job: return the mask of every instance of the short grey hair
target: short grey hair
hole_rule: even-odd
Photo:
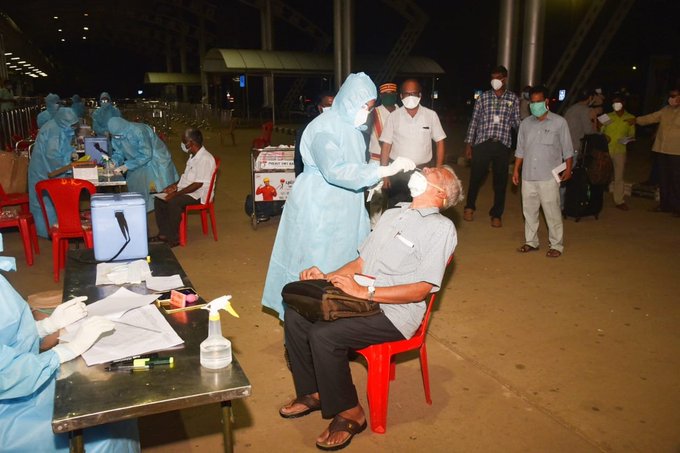
[[[203,138],[202,134],[200,130],[195,128],[187,128],[184,134],[185,138],[189,139],[195,143],[200,146],[203,146]]]
[[[462,184],[452,167],[448,165],[443,165],[442,168],[447,171],[452,175],[452,179],[444,186],[446,197],[442,210],[445,210],[457,204],[464,199],[464,196]]]

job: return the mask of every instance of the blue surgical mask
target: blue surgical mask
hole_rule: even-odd
[[[542,102],[534,102],[530,103],[530,110],[532,114],[533,115],[538,118],[539,117],[543,116],[548,110],[547,105],[546,107],[545,101],[540,101]]]

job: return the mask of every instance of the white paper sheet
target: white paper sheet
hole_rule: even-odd
[[[566,170],[566,162],[563,162],[552,170],[552,174],[558,184],[561,184],[560,173]]]
[[[123,315],[116,324],[113,334],[103,337],[91,348],[83,354],[83,358],[88,366],[99,364],[137,355],[173,348],[184,343],[154,304],[129,311]]]
[[[605,113],[603,114],[598,116],[597,119],[601,124],[605,125],[610,123],[611,122],[611,118]]]
[[[120,285],[128,283],[138,284],[147,279],[151,274],[150,268],[146,260],[136,260],[128,263],[98,263],[96,274],[96,285],[102,285],[113,284]]]
[[[144,295],[138,294],[124,288],[119,288],[116,292],[109,296],[87,306],[88,316],[102,316],[111,319],[121,318],[127,312],[134,309],[145,306],[150,304],[158,298],[157,294]]]
[[[151,276],[146,278],[146,286],[149,290],[161,292],[166,291],[184,286],[183,282],[179,274],[177,274],[170,276],[165,276],[157,277]]]

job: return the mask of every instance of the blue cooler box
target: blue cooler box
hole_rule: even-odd
[[[148,254],[147,223],[146,203],[140,193],[130,192],[131,193],[107,194],[94,194],[91,198],[91,213],[93,233],[95,259],[99,261],[108,261],[119,251],[126,241],[125,237],[121,229],[119,219],[124,219],[129,231],[130,241],[120,254],[115,261],[145,258]]]

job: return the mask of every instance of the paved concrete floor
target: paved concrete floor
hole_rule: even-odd
[[[634,198],[629,213],[614,209],[609,196],[600,219],[565,222],[565,253],[560,259],[547,259],[543,253],[520,255],[513,250],[523,242],[523,229],[519,192],[509,190],[503,229],[492,229],[484,213],[490,208],[491,189],[489,180],[480,195],[476,220],[463,223],[460,206],[449,213],[458,227],[459,240],[454,267],[448,275],[429,329],[428,339],[433,405],[425,404],[417,359],[412,355],[401,359],[391,388],[387,432],[384,436],[367,432],[356,437],[349,451],[518,452],[680,452],[680,297],[680,281],[677,266],[680,248],[680,219],[647,212],[653,201]],[[314,439],[327,425],[317,414],[293,421],[279,418],[277,408],[293,396],[292,380],[282,358],[282,329],[275,317],[261,310],[260,297],[278,220],[274,219],[253,230],[242,208],[250,183],[248,144],[258,133],[254,130],[237,130],[237,146],[221,145],[216,131],[206,131],[208,149],[223,159],[222,170],[217,186],[218,243],[201,234],[198,217],[190,220],[188,246],[174,249],[198,290],[206,299],[230,293],[241,319],[225,318],[222,326],[253,386],[252,397],[234,402],[236,451],[315,452]],[[221,444],[218,406],[207,407],[142,418],[140,424],[143,449],[150,452],[217,451]],[[4,231],[6,254],[18,256],[19,272],[7,276],[21,294],[61,287],[52,281],[50,242],[41,240],[41,252],[34,267],[26,268],[17,233]],[[643,179],[646,162],[642,151],[629,157],[628,175],[632,181]],[[362,403],[366,408],[364,363],[353,363],[353,373]],[[185,166],[175,134],[170,143],[179,170]],[[274,134],[274,142],[290,143],[293,137]],[[468,169],[455,167],[467,187]],[[452,132],[449,152],[454,150],[457,134]],[[548,236],[542,224],[541,240]]]

